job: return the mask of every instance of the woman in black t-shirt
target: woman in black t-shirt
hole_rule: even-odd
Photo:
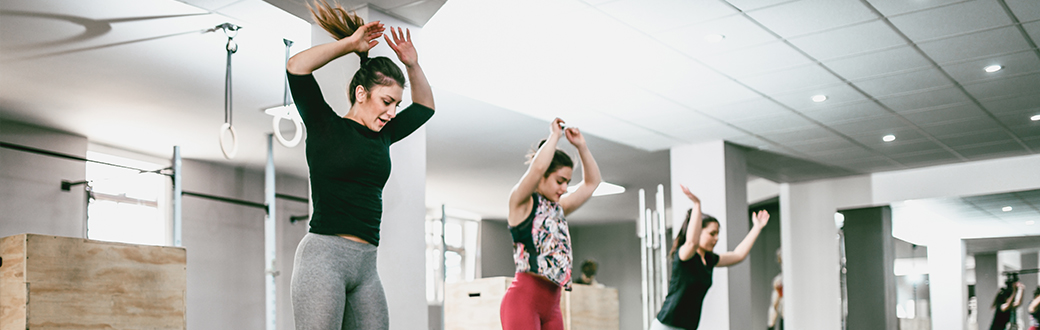
[[[700,201],[687,187],[681,186],[682,190],[694,205],[687,213],[686,219],[672,245],[671,255],[673,260],[669,291],[661,310],[651,326],[651,330],[698,329],[704,297],[712,284],[713,267],[727,267],[738,263],[745,259],[762,229],[768,222],[769,214],[763,210],[755,213],[753,217],[753,226],[742,242],[732,251],[719,254],[713,253],[713,249],[718,240],[719,230],[719,221],[711,216],[702,215]]]
[[[1006,329],[1008,323],[1011,322],[1011,312],[1020,306],[1024,289],[1024,285],[1016,281],[1013,285],[1006,286],[999,291],[992,306],[995,310],[992,322],[990,328],[992,330],[1002,330]]]
[[[378,21],[367,23],[338,5],[334,7],[322,0],[310,8],[315,20],[338,41],[315,46],[293,56],[286,65],[290,89],[307,131],[306,151],[313,204],[309,233],[298,243],[291,282],[291,293],[296,329],[388,329],[389,321],[387,302],[377,270],[376,260],[382,211],[382,192],[391,171],[389,145],[404,138],[423,125],[433,114],[434,105],[432,91],[419,64],[409,31],[391,28],[393,40],[383,34],[384,28]],[[339,117],[326,102],[312,73],[333,60],[353,52],[361,58],[361,66],[353,76],[347,92],[352,105],[345,116]],[[413,104],[398,113],[405,82],[404,75],[394,62],[386,57],[368,58],[367,52],[379,43],[378,37],[383,37],[407,69]]]

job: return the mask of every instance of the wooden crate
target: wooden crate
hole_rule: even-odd
[[[31,234],[21,234],[0,239],[0,330],[29,329],[186,329],[186,252],[183,248],[135,245],[62,237]]]
[[[447,284],[444,304],[445,330],[501,330],[500,312],[501,300],[512,281],[512,277],[490,277],[467,282]],[[619,312],[618,291],[614,288],[598,288],[586,285],[574,284],[570,292],[564,291],[560,302],[566,330],[619,330]]]

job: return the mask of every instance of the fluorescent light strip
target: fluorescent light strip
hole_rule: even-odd
[[[601,196],[617,194],[623,193],[627,190],[624,187],[614,184],[606,182],[601,182],[600,184],[593,193],[592,196]],[[568,193],[572,193],[578,189],[578,185],[568,187]]]

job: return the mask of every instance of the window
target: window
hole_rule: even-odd
[[[91,193],[87,211],[87,238],[97,240],[111,241],[136,244],[159,245],[167,244],[168,231],[163,209],[159,206],[165,206],[164,176],[153,173],[140,173],[134,170],[90,162],[86,163],[86,175]],[[161,169],[161,165],[88,151],[87,158],[94,160],[144,169]]]
[[[426,230],[426,258],[427,300],[430,305],[440,305],[443,301],[443,288],[445,283],[453,283],[473,280],[479,276],[478,249],[479,222],[480,217],[466,212],[448,210],[446,220],[443,226],[443,244],[442,240],[442,217],[440,210],[436,210],[427,215],[425,224]],[[446,245],[445,251],[442,263],[442,249]]]

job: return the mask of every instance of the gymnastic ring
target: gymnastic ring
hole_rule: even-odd
[[[286,140],[282,135],[279,124],[282,119],[280,116],[273,116],[272,124],[273,126],[274,134],[279,143],[288,148],[292,148],[298,145],[301,140],[303,133],[303,129],[302,120],[296,116],[292,116],[291,119],[295,127],[295,132],[294,136],[292,140]]]
[[[218,140],[221,149],[225,157],[229,160],[234,158],[237,152],[238,145],[237,142],[237,137],[234,129],[230,123],[224,123],[220,129],[220,134]],[[225,132],[230,132],[232,145],[230,152],[225,145],[224,138]]]

